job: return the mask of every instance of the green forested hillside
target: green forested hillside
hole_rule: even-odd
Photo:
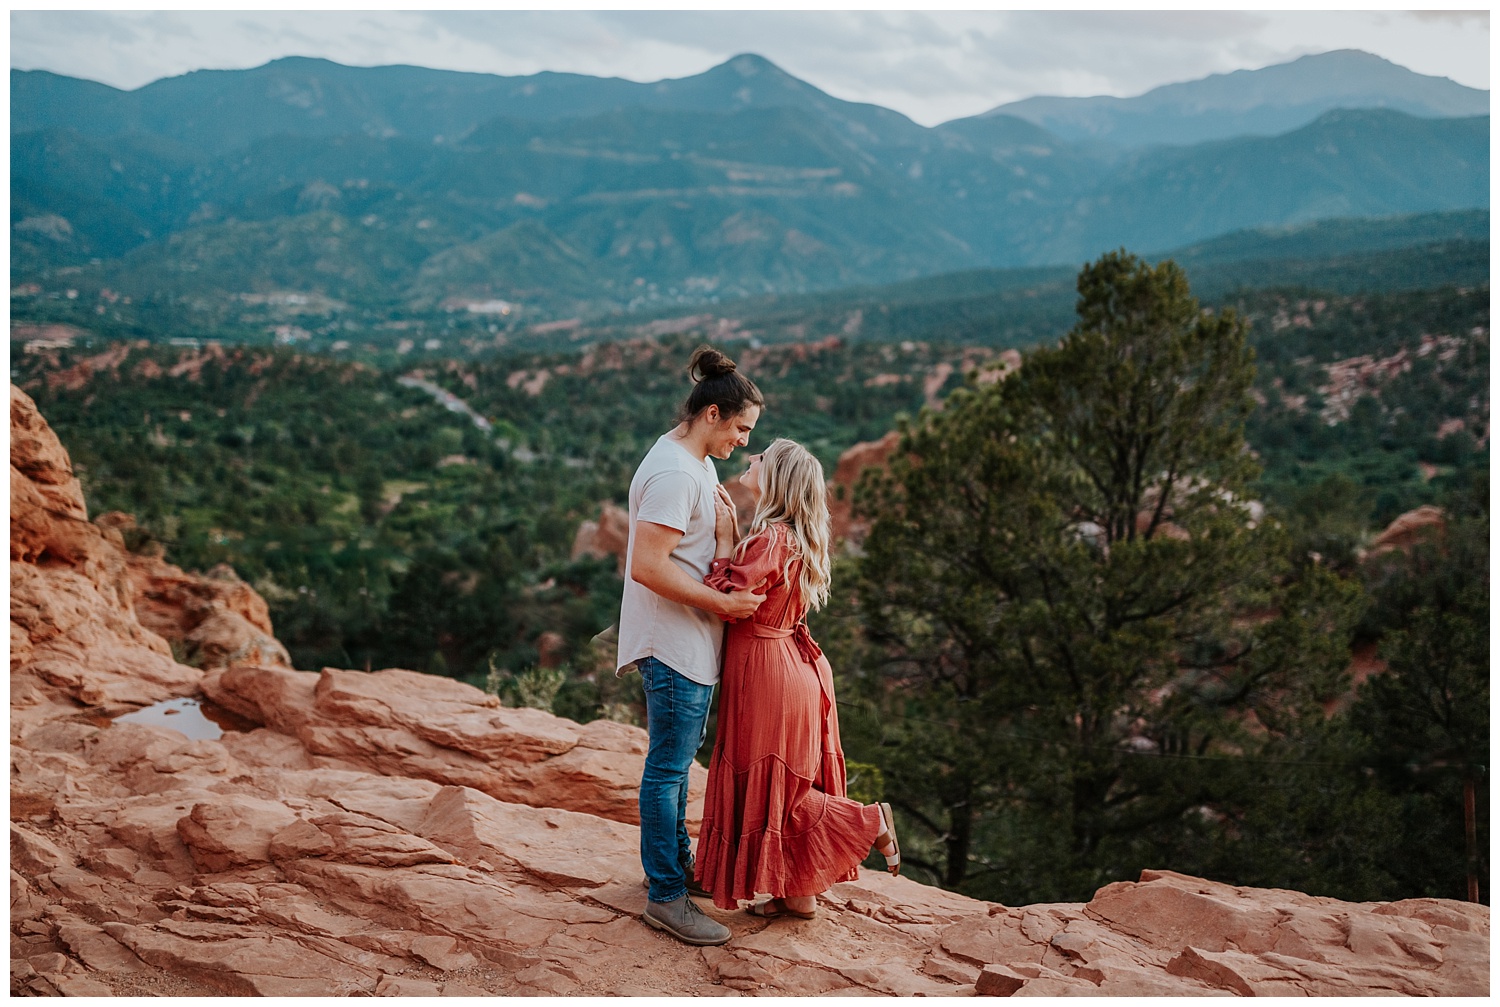
[[[232,241],[206,243],[207,233],[191,231],[169,240],[183,254],[166,260],[132,254],[121,261],[146,276],[170,274],[191,285],[201,260],[264,287],[309,276],[361,303],[290,291],[222,296],[205,287],[190,295],[133,297],[77,272],[58,277],[62,289],[23,284],[12,289],[12,317],[19,323],[67,323],[86,337],[146,339],[203,338],[270,344],[280,329],[285,341],[367,362],[398,364],[429,356],[482,358],[497,351],[573,349],[586,344],[672,331],[776,342],[834,335],[877,341],[919,340],[1017,348],[1050,338],[1070,326],[1076,297],[1071,268],[973,270],[884,285],[808,294],[726,298],[716,303],[650,309],[646,292],[634,312],[590,313],[589,291],[604,283],[575,248],[559,242],[534,220],[436,254],[423,229],[399,234],[378,221],[368,225],[331,210],[301,216],[294,228],[247,222],[234,225]],[[1214,304],[1245,291],[1276,287],[1345,294],[1487,284],[1489,275],[1488,210],[1371,219],[1339,219],[1296,227],[1239,232],[1175,253],[1201,297]],[[428,254],[444,273],[481,278],[500,262],[558,309],[571,308],[574,317],[551,324],[528,305],[492,298],[476,313],[457,301],[404,306],[397,295],[404,274],[425,282]]]
[[[1316,523],[1352,520],[1355,527],[1382,525],[1420,504],[1440,502],[1448,492],[1467,488],[1488,469],[1489,291],[1482,288],[1466,292],[1448,291],[1348,298],[1269,296],[1239,302],[1253,320],[1258,373],[1255,387],[1262,403],[1249,424],[1247,437],[1261,454],[1264,496]],[[1346,540],[1341,549],[1346,556],[1356,543]],[[1325,510],[1335,498],[1337,515]]]
[[[129,510],[176,561],[193,568],[229,560],[271,597],[276,626],[302,663],[429,665],[438,651],[452,673],[473,677],[494,649],[515,665],[554,616],[542,612],[513,623],[455,611],[456,624],[392,630],[386,619],[406,617],[393,600],[430,566],[490,593],[451,595],[454,606],[546,606],[522,589],[567,571],[573,532],[605,500],[622,501],[634,463],[666,425],[687,385],[679,369],[695,342],[713,338],[716,323],[708,319],[679,335],[541,353],[490,350],[484,358],[379,368],[281,349],[136,347],[122,363],[69,387],[63,376],[106,346],[14,354],[14,379],[31,393],[74,454],[94,510]],[[1488,293],[1483,290],[1349,296],[1263,291],[1224,301],[1249,317],[1259,370],[1255,387],[1264,401],[1248,432],[1262,458],[1265,499],[1290,511],[1330,478],[1350,478],[1360,489],[1345,503],[1358,540],[1403,510],[1438,499],[1487,465]],[[885,434],[898,414],[918,412],[938,363],[956,364],[937,394],[961,384],[963,364],[981,364],[995,350],[927,339],[876,341],[912,316],[897,311],[821,345],[723,343],[764,386],[769,406],[757,443],[782,434],[807,442],[829,470],[844,448]],[[1405,351],[1413,368],[1357,389],[1346,417],[1331,427],[1321,414],[1327,363],[1362,355],[1388,359]],[[569,637],[573,650],[612,620],[612,572],[584,563],[592,587],[570,603],[593,613]],[[395,380],[414,365],[495,423],[493,436]],[[804,339],[840,331],[810,324]],[[955,326],[913,326],[924,337]],[[1422,355],[1424,334],[1444,339]],[[202,361],[172,376],[180,361]]]
[[[1173,249],[1208,236],[1270,223],[1295,224],[1330,218],[1384,215],[1390,206],[1401,205],[1407,212],[1448,210],[1485,205],[1483,173],[1488,171],[1489,116],[1432,121],[1385,110],[1334,110],[1299,130],[1272,138],[1247,137],[1144,152],[1089,193],[1087,205],[1063,218],[1038,242],[1034,254],[1039,261],[1061,261],[1121,242],[1152,251]],[[1397,150],[1423,150],[1421,164],[1398,168],[1391,156]],[[1459,165],[1483,168],[1483,172],[1453,171]]]
[[[587,366],[576,354],[505,356],[488,362],[432,366],[422,373],[455,391],[495,424],[490,433],[397,380],[402,374],[282,350],[129,348],[122,361],[91,375],[86,362],[105,350],[16,353],[14,380],[32,395],[73,455],[93,513],[119,508],[137,515],[141,542],[157,541],[173,561],[194,569],[229,561],[269,599],[277,631],[302,667],[400,665],[482,678],[490,657],[516,671],[536,661],[536,636],[547,630],[564,632],[572,656],[614,619],[620,590],[612,563],[568,560],[575,531],[605,500],[623,501],[634,465],[667,426],[687,385],[681,370],[694,343],[678,338],[617,347],[614,357]],[[882,436],[896,413],[922,407],[921,382],[866,385],[876,373],[925,374],[949,354],[925,346],[870,354],[843,348],[806,352],[800,346],[739,355],[765,381],[775,434],[801,438],[830,466],[852,442]],[[535,395],[520,385],[544,367],[552,370]]]

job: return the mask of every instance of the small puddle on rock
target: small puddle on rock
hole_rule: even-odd
[[[173,698],[112,718],[116,721],[171,728],[194,740],[217,740],[225,731],[246,732],[261,726],[209,701],[198,698]]]

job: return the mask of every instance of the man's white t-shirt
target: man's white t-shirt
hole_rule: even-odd
[[[724,624],[715,614],[668,600],[633,580],[632,569],[637,524],[644,520],[685,533],[670,555],[673,562],[700,583],[705,579],[715,554],[715,488],[719,483],[711,459],[697,459],[669,434],[660,437],[638,467],[629,489],[629,529],[616,665],[618,670],[646,657],[654,657],[697,684],[712,685],[719,681]]]

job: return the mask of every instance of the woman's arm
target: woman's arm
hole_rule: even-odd
[[[772,526],[746,540],[730,558],[716,557],[705,580],[707,587],[726,592],[738,591],[754,584],[756,590],[775,585],[781,578],[785,546],[778,543],[778,534]]]

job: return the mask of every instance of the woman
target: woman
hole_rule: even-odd
[[[778,438],[762,455],[753,456],[741,482],[757,501],[748,537],[735,548],[734,515],[722,490],[716,530],[716,556],[704,583],[725,593],[759,585],[766,598],[749,620],[731,621],[725,646],[718,723],[698,850],[697,877],[718,907],[729,909],[761,892],[774,896],[747,908],[755,916],[813,918],[817,895],[837,882],[857,879],[857,867],[874,845],[883,854],[892,875],[899,873],[900,859],[889,805],[862,805],[848,798],[830,665],[808,633],[805,618],[809,608],[820,608],[828,596],[830,576],[830,526],[823,470],[814,456],[793,441]]]

